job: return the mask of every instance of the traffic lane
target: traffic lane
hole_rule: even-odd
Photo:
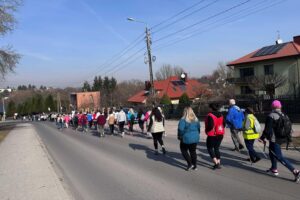
[[[253,193],[257,198],[260,195],[265,198],[269,197],[268,193],[271,192],[273,188],[265,188],[270,192],[263,191],[257,193],[260,189],[255,185],[257,178],[250,179],[256,176],[251,168],[248,172],[244,169],[225,167],[221,171],[215,172],[205,167],[200,167],[199,171],[195,173],[187,173],[181,168],[185,167],[185,163],[182,159],[181,155],[178,151],[178,142],[174,139],[165,139],[169,150],[167,157],[157,156],[153,156],[152,141],[150,140],[134,137],[127,137],[123,138],[115,137],[108,137],[101,141],[99,138],[90,135],[76,134],[71,130],[67,130],[62,133],[58,131],[58,135],[66,135],[80,143],[85,143],[85,146],[93,147],[98,153],[94,157],[100,157],[99,152],[105,156],[111,155],[114,159],[112,162],[117,161],[116,165],[120,164],[132,169],[127,173],[140,174],[144,174],[144,182],[148,182],[148,176],[145,177],[146,174],[150,173],[150,177],[154,177],[159,176],[170,185],[170,183],[174,184],[174,181],[177,189],[183,187],[189,189],[191,194],[197,194],[194,196],[200,196],[211,195],[214,190],[212,198],[223,198],[227,196],[228,199],[238,199],[245,198],[242,192],[238,193],[233,196],[231,191],[232,187],[227,187],[230,186],[235,185],[234,190],[243,191],[248,193],[250,188],[254,186]],[[272,177],[266,177],[259,175],[258,177],[266,182],[273,181],[277,184],[275,179]],[[235,176],[226,176],[226,170],[232,173],[232,171],[238,174]],[[102,169],[104,171],[109,171],[110,167]],[[279,193],[276,197],[283,197]],[[273,191],[272,194],[276,194],[279,192]],[[191,195],[185,191],[184,194]],[[81,156],[86,157],[87,153]],[[163,186],[164,190],[167,191],[165,186]],[[117,180],[122,179],[118,176]],[[231,181],[233,183],[228,185]]]

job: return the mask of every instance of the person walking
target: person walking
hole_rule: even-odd
[[[187,163],[187,167],[186,170],[188,171],[192,168],[193,170],[197,170],[197,159],[196,148],[200,138],[200,123],[198,119],[193,111],[191,107],[186,107],[184,110],[183,115],[179,122],[178,127],[178,138],[180,141],[180,149],[183,156]]]
[[[89,130],[91,130],[93,121],[93,116],[90,111],[89,113],[88,111],[87,116],[88,126]]]
[[[206,143],[207,149],[209,154],[212,159],[214,164],[213,169],[221,169],[221,155],[219,149],[225,133],[225,121],[223,116],[221,112],[219,112],[219,105],[214,103],[210,103],[209,106],[211,110],[206,117],[205,122],[205,132],[207,136]]]
[[[115,116],[112,110],[111,111],[110,109],[109,114],[106,120],[108,121],[108,123],[110,130],[110,132],[113,136],[114,132],[114,128],[115,120]]]
[[[148,132],[151,132],[154,144],[155,151],[155,155],[158,155],[158,141],[160,145],[161,145],[163,154],[166,154],[166,151],[163,140],[162,139],[163,132],[165,131],[164,126],[164,121],[163,117],[161,113],[156,106],[154,109],[153,107],[150,117],[150,122],[148,128]]]
[[[137,116],[138,123],[140,128],[142,132],[143,135],[144,132],[144,123],[145,121],[144,120],[145,116],[143,111],[142,108],[140,108],[138,113]]]
[[[70,121],[70,117],[69,114],[65,114],[64,116],[64,120],[66,128],[70,127],[69,126]]]
[[[128,124],[130,133],[133,134],[133,129],[135,118],[135,114],[133,108],[130,108],[128,112],[128,116],[127,114],[128,120]]]
[[[241,109],[237,106],[235,101],[234,99],[230,99],[229,102],[230,107],[229,108],[228,113],[226,117],[226,123],[229,128],[230,128],[232,141],[233,141],[234,147],[233,151],[239,151],[243,149],[244,147],[241,140],[239,135],[240,131],[242,128],[242,124],[244,119],[244,115]]]
[[[285,158],[283,157],[281,149],[281,145],[285,143],[289,144],[291,137],[292,125],[287,115],[283,113],[281,109],[282,107],[281,102],[277,100],[274,100],[271,105],[272,109],[271,113],[267,116],[265,124],[265,128],[261,137],[259,139],[265,143],[266,138],[269,142],[269,154],[271,162],[271,168],[266,171],[278,177],[279,173],[277,167],[277,160],[290,170],[294,176],[294,181],[299,184],[300,178],[300,171],[294,168],[292,164]]]
[[[124,126],[126,123],[126,115],[122,107],[121,106],[120,111],[117,116],[117,122],[119,127],[119,131],[121,135],[121,137],[124,137],[125,132],[124,131]]]
[[[256,152],[254,148],[254,144],[255,140],[259,138],[260,136],[259,130],[257,130],[256,126],[255,126],[258,122],[255,116],[254,117],[254,112],[252,108],[248,107],[247,107],[245,111],[245,119],[243,123],[243,133],[244,141],[250,157],[248,160],[251,162],[255,163],[259,161],[261,159]]]
[[[97,129],[99,133],[100,138],[101,137],[104,137],[105,136],[104,131],[104,127],[106,123],[106,119],[103,113],[101,112],[97,119]]]
[[[86,113],[85,113],[81,115],[81,121],[80,119],[82,127],[82,131],[87,133],[88,131],[88,121]]]

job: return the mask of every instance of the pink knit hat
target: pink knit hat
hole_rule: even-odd
[[[274,100],[272,103],[272,108],[276,108],[275,109],[277,108],[281,108],[282,106],[280,101],[278,100]]]

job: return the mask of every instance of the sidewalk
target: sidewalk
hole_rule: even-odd
[[[20,200],[24,199],[37,200],[66,200],[71,199],[63,187],[63,186],[55,172],[53,167],[50,163],[47,153],[36,132],[31,124],[18,124],[9,134],[6,138],[0,145],[0,199],[7,200]]]

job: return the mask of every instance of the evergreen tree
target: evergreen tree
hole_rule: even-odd
[[[85,81],[82,88],[82,91],[86,92],[87,91],[91,91],[91,87],[89,83],[87,82],[89,81]]]
[[[164,94],[160,101],[160,104],[166,105],[170,105],[171,104],[171,100],[169,96],[166,94]]]
[[[16,114],[17,111],[16,106],[14,101],[12,100],[10,101],[9,102],[7,108],[7,116],[13,116],[15,112]]]
[[[182,115],[183,111],[185,107],[190,106],[191,102],[188,95],[185,93],[183,93],[179,99],[179,103],[177,109],[177,117],[183,116]]]
[[[54,101],[53,97],[50,93],[46,98],[45,100],[44,107],[44,111],[48,112],[49,111],[48,108],[50,108],[50,111],[55,111],[56,107],[55,105],[56,105]]]

